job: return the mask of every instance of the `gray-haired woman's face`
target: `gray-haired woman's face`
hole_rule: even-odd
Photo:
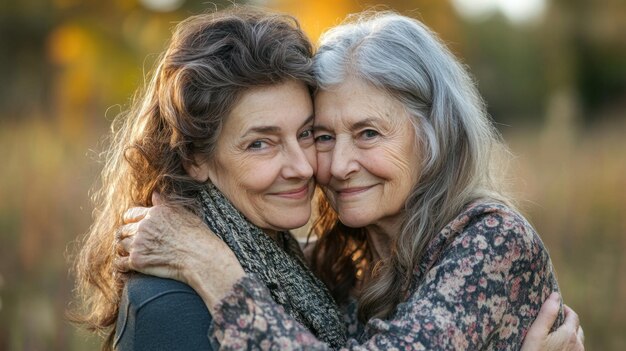
[[[318,182],[324,189],[331,204],[337,212],[342,223],[351,227],[364,227],[370,225],[396,225],[402,218],[401,214],[409,194],[419,175],[419,160],[414,129],[409,116],[402,104],[377,88],[356,79],[350,79],[327,91],[320,91],[315,98],[315,107],[316,115],[314,127],[318,164],[316,177]]]

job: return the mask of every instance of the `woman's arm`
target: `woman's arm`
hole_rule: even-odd
[[[352,349],[384,349],[388,348],[437,350],[480,349],[487,343],[494,343],[499,348],[520,345],[528,324],[536,315],[542,300],[532,302],[531,295],[540,298],[541,291],[548,283],[548,278],[542,277],[546,281],[535,285],[535,277],[527,274],[536,262],[533,252],[526,247],[535,243],[517,235],[499,237],[497,248],[489,245],[488,233],[481,229],[483,236],[470,230],[459,236],[446,250],[440,261],[430,269],[424,280],[405,303],[399,305],[396,314],[388,320],[375,319],[369,322],[367,328],[369,339],[359,346],[354,340],[348,347]],[[251,277],[247,277],[235,285],[233,290],[221,303],[214,307],[215,321],[222,347],[227,349],[245,345],[262,343],[276,345],[285,340],[290,340],[289,348],[326,348],[320,342],[276,307],[264,288]],[[533,341],[533,337],[542,339],[534,332],[527,341],[526,349],[547,349],[542,342]],[[548,324],[545,318],[538,321],[548,325],[540,328],[546,336],[555,318]],[[516,284],[518,275],[528,280],[522,288]],[[560,304],[557,298],[556,303],[557,316]],[[554,296],[547,306],[554,306]]]
[[[191,214],[157,205],[162,208],[157,211],[144,209],[134,210],[138,215],[128,215],[136,223],[148,220],[146,224],[135,225],[132,229],[123,231],[123,245],[131,255],[119,262],[123,269],[132,269],[182,280],[192,286],[203,299],[215,318],[216,336],[221,340],[223,348],[238,348],[243,345],[264,343],[279,346],[288,341],[292,343],[291,347],[316,348],[323,349],[327,346],[318,341],[303,327],[294,321],[279,308],[269,296],[268,290],[251,276],[243,277],[243,272],[233,255],[224,254],[228,249],[221,241],[206,234],[209,229],[199,229],[200,225],[184,224],[194,222],[189,220],[179,221],[183,225],[167,226],[168,230],[157,229],[159,221],[155,217],[186,216]],[[467,327],[469,315],[449,313],[449,308],[437,308],[432,293],[438,294],[437,284],[430,284],[414,293],[409,306],[399,308],[400,312],[390,321],[372,320],[368,325],[372,337],[364,344],[359,346],[354,340],[347,347],[371,349],[400,345],[416,348],[425,347],[430,343],[441,350],[440,345],[449,345],[442,349],[453,347],[464,331],[473,337],[478,334]],[[539,337],[537,333],[530,334],[526,344],[538,350],[543,349],[541,345],[549,328],[541,328],[546,333]],[[481,339],[469,340],[477,346]],[[184,252],[184,257],[176,257],[178,252]],[[451,271],[442,266],[440,272]],[[125,237],[137,232],[137,237]],[[180,241],[172,245],[169,241]],[[473,328],[482,327],[474,324]],[[559,346],[555,350],[564,349]],[[542,339],[537,341],[530,338]]]
[[[201,296],[209,309],[218,302],[245,273],[231,249],[213,233],[199,217],[183,209],[160,205],[159,195],[153,194],[153,207],[133,207],[124,214],[125,225],[116,232],[117,252],[121,254],[115,260],[116,268],[122,272],[132,270],[159,277],[177,280],[188,284]]]
[[[229,350],[243,348],[261,343],[296,350],[329,350],[328,345],[321,343],[304,327],[292,320],[269,297],[266,288],[252,277],[245,277],[234,286],[232,291],[213,309],[216,314],[215,335],[221,344],[220,349]],[[584,351],[583,338],[577,316],[566,306],[566,318],[564,324],[550,334],[550,329],[556,320],[560,305],[558,294],[553,294],[544,304],[536,320],[532,325],[522,346],[522,351]],[[352,350],[371,350],[391,347],[394,338],[387,335],[394,332],[391,330],[382,330],[376,335],[361,346],[353,338],[345,348]],[[398,338],[406,340],[412,337],[401,332]],[[409,349],[429,349],[422,345],[415,345]],[[382,344],[377,346],[376,342]]]

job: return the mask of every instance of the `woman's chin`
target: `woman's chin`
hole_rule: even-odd
[[[363,216],[352,216],[348,215],[342,217],[340,213],[339,218],[339,219],[343,225],[344,225],[351,228],[359,228],[364,227],[370,224],[370,221],[366,220]]]
[[[281,220],[274,222],[272,226],[277,230],[284,231],[289,231],[295,229],[300,228],[306,225],[309,221],[310,215],[302,216],[287,218],[281,218]]]

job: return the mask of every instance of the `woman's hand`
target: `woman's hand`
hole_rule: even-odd
[[[156,192],[153,196],[153,207],[135,207],[127,210],[124,216],[124,224],[116,233],[116,250],[119,255],[115,263],[117,269],[123,272],[133,270],[146,274],[181,281],[191,286],[203,299],[209,309],[230,291],[235,282],[245,275],[235,256],[225,243],[215,236],[200,218],[192,213],[181,208],[168,207],[162,204]]]
[[[560,304],[558,293],[552,293],[542,306],[540,311],[536,319],[531,326],[524,340],[521,351],[551,351],[556,350],[579,351],[584,351],[584,335],[577,315],[569,306],[564,305],[565,319],[564,323],[555,331],[550,334],[550,330],[558,315]]]

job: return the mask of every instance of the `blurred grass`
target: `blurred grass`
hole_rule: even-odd
[[[587,350],[626,350],[626,256],[622,253],[626,251],[626,158],[624,154],[626,147],[626,120],[617,118],[610,123],[576,129],[560,128],[551,130],[519,132],[505,136],[512,150],[518,156],[514,166],[518,197],[526,200],[522,207],[540,234],[549,250],[555,267],[565,303],[573,307],[580,317],[586,336]]]
[[[0,122],[0,149],[4,158],[0,174],[0,350],[89,350],[97,348],[98,340],[76,329],[64,320],[64,311],[71,300],[73,284],[68,269],[66,254],[70,242],[87,230],[91,220],[88,190],[95,181],[100,167],[87,150],[94,149],[105,128],[93,128],[77,135],[65,133],[53,120],[32,119],[26,121]],[[574,130],[520,130],[504,135],[516,157],[512,172],[516,191],[523,200],[522,208],[539,231],[552,256],[566,303],[573,307],[579,315],[585,330],[588,350],[626,350],[626,256],[622,254],[626,249],[626,206],[624,197],[626,185],[626,163],[624,159],[626,123],[616,118],[613,123]]]
[[[77,138],[71,138],[52,121],[35,119],[23,122],[1,122],[0,127],[0,150],[3,150],[4,161],[0,171],[0,282],[0,350],[93,349],[95,345],[65,321],[64,314],[71,297],[73,284],[68,272],[66,249],[70,241],[87,230],[90,223],[90,206],[87,193],[98,172],[98,165],[87,157],[87,150],[94,147],[101,131],[85,131]]]

